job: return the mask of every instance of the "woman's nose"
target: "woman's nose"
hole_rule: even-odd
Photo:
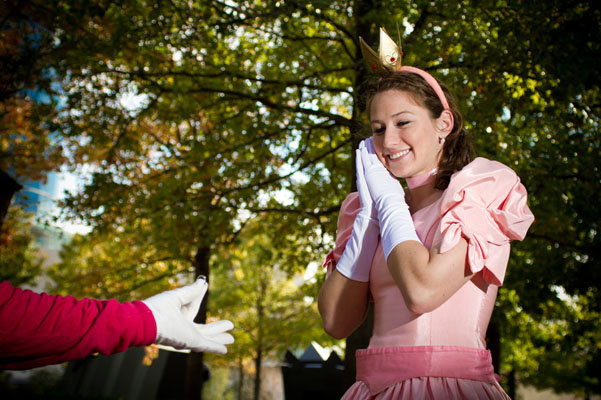
[[[387,127],[383,135],[383,145],[385,149],[395,148],[399,145],[400,139],[397,133],[393,132],[393,129]]]

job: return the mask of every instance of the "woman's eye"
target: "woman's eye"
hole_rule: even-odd
[[[385,130],[385,128],[383,127],[378,127],[380,128],[375,128],[372,130],[374,134],[382,134]]]
[[[401,127],[408,124],[410,122],[408,121],[400,121],[396,123],[397,128],[398,127]]]

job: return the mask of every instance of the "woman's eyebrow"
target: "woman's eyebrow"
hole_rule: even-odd
[[[391,117],[395,117],[402,114],[407,113],[411,114],[411,112],[409,111],[404,110],[402,111],[401,111],[391,115]]]
[[[391,117],[395,117],[400,115],[403,114],[407,113],[408,114],[413,114],[409,111],[404,110],[399,112],[398,112],[391,115]],[[377,119],[373,119],[375,120],[371,120],[370,123],[384,123],[384,122]]]

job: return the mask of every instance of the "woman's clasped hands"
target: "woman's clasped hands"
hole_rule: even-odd
[[[386,168],[378,158],[373,144],[373,140],[371,137],[361,142],[356,152],[357,166],[357,177],[358,183],[360,174],[366,183],[367,189],[375,207],[379,224],[382,246],[386,259],[394,247],[399,243],[410,240],[421,242],[416,233],[409,209],[405,199],[405,193],[399,181]]]

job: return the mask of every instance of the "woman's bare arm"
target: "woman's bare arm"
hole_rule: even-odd
[[[439,253],[439,247],[435,246],[429,251],[421,243],[414,241],[408,241],[400,243],[391,251],[387,260],[388,269],[400,290],[409,309],[413,312],[418,314],[432,311],[443,303],[468,281],[474,276],[466,267],[467,242],[463,237],[454,248],[442,254]]]
[[[360,325],[365,317],[368,307],[368,293],[369,283],[352,280],[347,278],[335,269],[324,282],[320,290],[318,298],[318,306],[322,319],[324,328],[327,333],[335,338],[340,339],[347,337]]]

